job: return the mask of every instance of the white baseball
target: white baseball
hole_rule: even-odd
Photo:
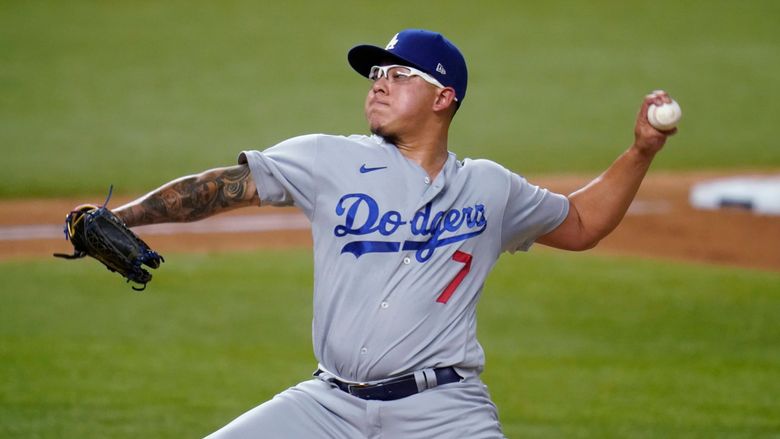
[[[670,130],[676,127],[681,118],[682,114],[680,106],[676,101],[672,100],[672,103],[666,103],[660,106],[653,104],[649,105],[647,116],[650,124],[657,129],[663,131]]]

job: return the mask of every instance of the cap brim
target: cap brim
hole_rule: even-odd
[[[371,45],[359,45],[352,48],[348,53],[348,61],[352,68],[364,77],[368,77],[372,66],[390,63],[393,64],[401,64],[423,70],[420,66],[408,60],[379,47]]]

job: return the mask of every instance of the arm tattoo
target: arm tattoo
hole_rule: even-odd
[[[227,210],[239,207],[259,204],[259,200],[249,167],[245,164],[231,167],[213,169],[197,175],[188,176],[172,181],[138,200],[119,208],[115,211],[130,227],[141,225],[168,222],[187,222],[199,220]]]

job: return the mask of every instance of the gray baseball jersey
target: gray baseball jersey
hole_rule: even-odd
[[[239,157],[239,163],[248,163],[263,205],[298,206],[311,221],[314,247],[314,314],[312,326],[314,353],[322,369],[346,381],[374,381],[430,367],[455,366],[463,376],[478,375],[484,364],[484,353],[476,338],[476,306],[486,277],[502,251],[527,250],[538,237],[552,230],[565,219],[569,207],[567,198],[530,184],[526,180],[489,160],[457,160],[452,152],[439,175],[432,181],[419,165],[405,158],[394,145],[385,142],[381,137],[310,135],[287,140],[262,152],[245,150]]]

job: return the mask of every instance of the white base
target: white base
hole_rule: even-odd
[[[774,176],[736,177],[719,179],[695,184],[691,189],[689,199],[692,206],[701,209],[717,209],[727,207],[736,207],[748,209],[758,214],[775,215],[780,215],[780,175]]]

